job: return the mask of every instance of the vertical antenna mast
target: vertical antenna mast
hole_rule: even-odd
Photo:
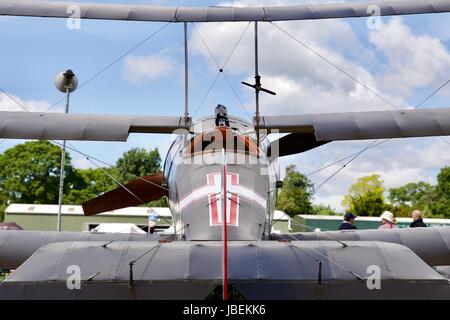
[[[63,140],[63,144],[61,154],[60,174],[59,191],[58,204],[57,225],[57,232],[61,231],[61,216],[62,212],[63,196],[64,189],[65,167],[66,145],[66,140]],[[70,93],[70,89],[67,85],[66,92],[66,98],[65,111],[66,115],[69,111]]]
[[[261,86],[259,71],[259,65],[258,44],[258,23],[259,22],[255,21],[254,26],[254,38],[255,44],[254,42],[255,50],[254,48],[255,54],[255,104],[256,109],[255,111],[256,123],[255,130],[256,128],[257,144],[258,148],[260,143],[259,126],[260,121],[259,102],[259,89]]]
[[[189,115],[188,109],[189,105],[189,81],[188,52],[188,29],[187,22],[184,22],[184,49],[185,69],[185,109],[184,116],[186,121]]]
[[[69,113],[70,93],[75,91],[78,85],[78,80],[73,71],[69,69],[67,71],[59,73],[56,77],[54,81],[55,86],[59,91],[64,92],[66,96],[65,113]],[[58,204],[57,225],[57,231],[61,231],[61,217],[63,200],[65,168],[66,145],[66,141],[64,139],[63,143],[61,155],[60,175],[59,190]]]
[[[260,120],[259,99],[259,92],[262,91],[272,95],[276,95],[276,93],[270,90],[263,88],[261,82],[261,77],[259,74],[259,55],[258,44],[259,46],[258,39],[258,23],[256,20],[254,23],[254,37],[255,69],[255,84],[251,84],[243,81],[241,83],[254,89],[255,91],[255,126],[257,141],[258,148],[260,143],[259,124]]]

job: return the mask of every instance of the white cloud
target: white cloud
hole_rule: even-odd
[[[93,164],[93,163],[85,158],[78,158],[72,161],[73,168],[74,167],[78,169],[94,169],[98,167]]]
[[[148,81],[154,81],[166,77],[175,70],[175,62],[169,57],[165,55],[159,54],[154,55],[142,56],[130,56],[125,58],[124,65],[124,75],[125,79],[133,83],[142,83]]]
[[[12,99],[6,94],[0,91],[0,111],[24,111],[26,110],[19,105],[21,105],[31,112],[40,112],[45,111],[51,106],[48,102],[44,101],[32,100],[24,100],[14,95],[7,93],[14,99]],[[57,112],[62,110],[53,108],[51,112]]]
[[[427,35],[416,36],[407,25],[406,26],[401,18],[392,18],[378,30],[370,33],[369,36],[370,41],[375,45],[377,51],[386,57],[387,61],[382,67],[384,70],[380,77],[381,82],[386,90],[393,91],[397,91],[405,95],[410,94],[412,90],[430,85],[436,88],[449,78],[450,70],[450,53],[444,44],[437,38]]]
[[[387,107],[375,96],[362,87],[357,85],[350,89],[345,89],[341,87],[325,88],[321,83],[298,80],[285,76],[266,76],[264,79],[264,86],[277,92],[277,96],[261,95],[261,112],[264,114],[296,114],[319,113],[335,112],[358,111],[376,111],[385,110]],[[399,97],[389,97],[391,101],[398,105],[404,106],[405,102]],[[250,103],[247,110],[253,110],[254,106]]]
[[[380,175],[384,182],[386,189],[397,187],[412,182],[424,181],[432,184],[436,183],[436,170],[450,164],[450,150],[448,145],[438,138],[397,139],[389,141],[365,152],[353,161],[319,189],[314,198],[314,202],[330,204],[334,208],[342,210],[341,203],[343,197],[347,192],[350,186],[359,177],[376,173]],[[335,142],[313,150],[298,156],[293,156],[282,160],[282,167],[292,162],[296,164],[298,169],[305,173],[310,173],[318,169],[364,149],[371,141],[356,141],[354,142]],[[332,175],[345,164],[347,160],[309,176],[316,187]]]
[[[260,26],[260,69],[264,86],[277,92],[277,96],[273,97],[262,96],[262,111],[273,113],[309,113],[366,110],[379,110],[393,108],[391,106],[359,84],[273,26],[267,23]],[[319,23],[315,21],[276,23],[281,27],[325,58],[375,91],[396,106],[406,108],[407,104],[401,96],[382,90],[382,84],[376,75],[372,74],[371,69],[377,64],[376,53],[373,48],[366,48],[348,23],[343,20],[324,20]],[[219,63],[225,62],[231,49],[244,30],[246,23],[215,23],[199,25],[198,29]],[[254,58],[253,31],[250,27],[226,66],[225,71],[246,77],[253,74]],[[193,31],[192,42],[193,52],[205,58],[212,70],[218,69],[197,33]]]
[[[266,76],[285,76],[301,81],[311,82],[319,84],[325,89],[340,87],[350,89],[355,85],[351,79],[324,62],[312,52],[302,47],[292,39],[270,24],[260,24],[260,67],[264,82]],[[319,28],[310,21],[277,23],[283,28],[312,47],[326,57],[352,74],[356,75],[370,85],[376,85],[371,75],[363,68],[356,65],[344,57],[344,53],[353,52],[349,49],[364,53],[365,57],[370,58],[370,53],[362,46],[354,32],[346,23],[339,20],[322,21]],[[213,23],[196,27],[220,64],[225,62],[232,48],[241,35],[247,23]],[[226,70],[238,74],[252,74],[254,63],[253,31],[250,27],[229,61]],[[217,67],[207,51],[199,36],[194,32],[192,38],[192,48],[194,53],[204,56],[215,71]],[[360,55],[356,55],[359,60]]]

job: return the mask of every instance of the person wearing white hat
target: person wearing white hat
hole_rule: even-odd
[[[381,219],[381,225],[377,228],[380,229],[388,229],[397,228],[396,222],[393,213],[392,213],[388,211],[384,211],[380,217]]]

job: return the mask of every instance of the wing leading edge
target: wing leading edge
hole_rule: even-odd
[[[313,20],[318,19],[366,17],[378,14],[382,16],[391,15],[420,14],[450,12],[450,2],[446,0],[389,0],[364,2],[340,3],[310,4],[268,7],[163,7],[144,5],[97,3],[86,3],[51,1],[9,0],[1,0],[0,5],[0,15],[69,18],[139,21],[182,22],[257,21]]]
[[[15,139],[71,140],[110,141],[126,141],[128,137],[129,133],[173,133],[176,129],[189,128],[191,120],[189,118],[170,116],[135,116],[113,115],[74,114],[52,113],[24,112],[0,112],[0,138]]]
[[[390,111],[362,112],[319,114],[272,116],[264,116],[260,118],[259,128],[272,132],[277,131],[283,133],[289,132],[290,134],[272,143],[272,150],[278,148],[280,156],[298,153],[312,149],[330,141],[347,140],[381,139],[388,138],[399,138],[450,135],[450,107],[441,109],[412,110]],[[297,140],[298,144],[293,145]]]

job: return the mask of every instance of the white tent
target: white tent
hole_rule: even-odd
[[[101,223],[95,228],[91,230],[91,232],[98,233],[121,233],[140,234],[145,234],[146,232],[141,229],[134,224],[130,223]]]

